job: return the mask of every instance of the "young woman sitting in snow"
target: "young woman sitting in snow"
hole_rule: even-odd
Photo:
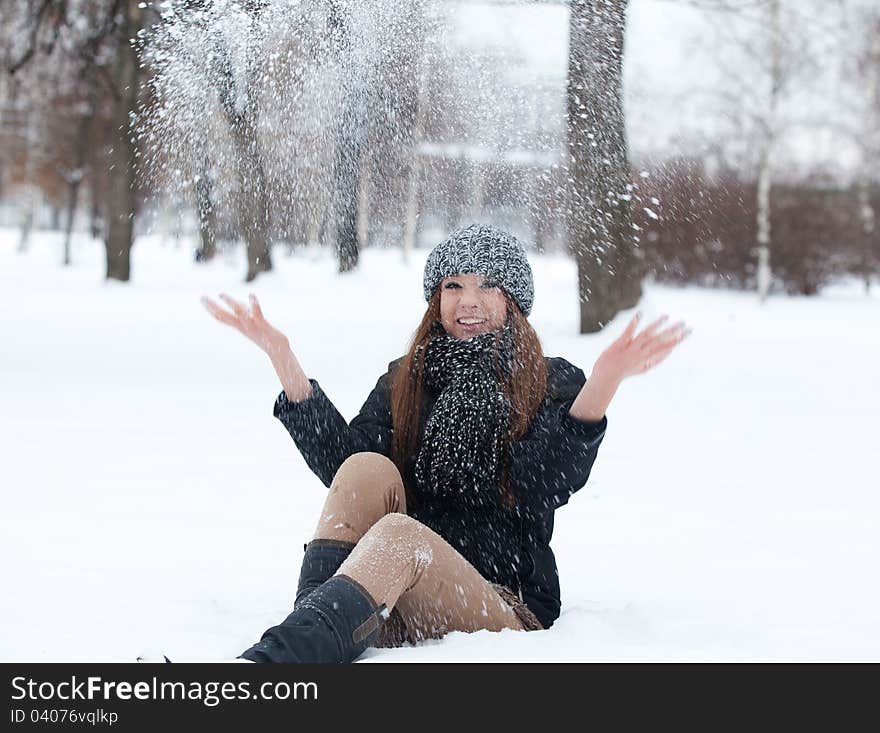
[[[431,251],[424,271],[424,295],[429,304],[406,355],[390,364],[356,417],[348,424],[316,382],[305,376],[284,335],[267,322],[254,295],[248,307],[222,295],[229,311],[206,298],[203,303],[216,319],[237,329],[268,353],[284,387],[273,408],[314,473],[330,488],[313,540],[306,545],[294,610],[280,625],[270,628],[241,658],[258,662],[349,662],[370,646],[398,646],[455,631],[548,629],[560,614],[560,591],[551,543],[554,511],[586,482],[607,426],[605,411],[622,380],[659,364],[687,334],[681,325],[661,330],[662,318],[637,334],[638,315],[598,359],[590,375],[561,358],[544,358],[538,337],[527,319],[534,299],[532,272],[521,244],[495,227],[473,225],[454,234]]]

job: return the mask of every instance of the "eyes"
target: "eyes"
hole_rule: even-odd
[[[501,286],[496,282],[487,280],[480,285],[481,289],[495,289]],[[454,281],[450,281],[444,285],[444,289],[450,290],[453,289],[459,289],[462,287],[459,282]]]

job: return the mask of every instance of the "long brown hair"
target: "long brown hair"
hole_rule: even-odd
[[[440,319],[440,303],[441,293],[438,288],[429,302],[425,313],[413,336],[408,352],[399,363],[392,378],[391,399],[393,430],[391,457],[404,477],[406,460],[415,453],[419,436],[425,351],[433,336],[434,326]],[[513,332],[513,364],[510,379],[501,379],[502,388],[511,406],[509,431],[504,442],[504,456],[510,442],[519,439],[525,434],[543,399],[547,385],[547,370],[539,338],[519,307],[506,292],[507,310]],[[507,467],[503,464],[499,484],[503,501],[509,506],[515,502],[508,487]],[[411,487],[406,487],[408,495]]]

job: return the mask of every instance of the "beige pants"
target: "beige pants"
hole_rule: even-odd
[[[340,467],[331,486],[314,537],[357,543],[338,571],[360,583],[377,603],[397,610],[406,626],[409,641],[440,637],[450,631],[523,629],[523,625],[512,609],[471,564],[439,535],[420,522],[406,515],[406,497],[400,474],[392,461],[377,453],[358,453],[347,459]]]

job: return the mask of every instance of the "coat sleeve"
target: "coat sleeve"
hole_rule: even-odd
[[[356,417],[348,424],[315,379],[310,381],[313,394],[299,402],[289,401],[283,390],[275,401],[273,413],[283,424],[293,439],[309,467],[324,484],[329,487],[338,469],[347,458],[355,453],[367,451],[389,456],[393,429],[390,405],[390,377],[393,361],[387,373],[380,378]]]
[[[548,365],[548,386],[546,395],[526,436],[510,445],[508,471],[510,487],[519,502],[534,511],[544,511],[564,505],[572,494],[586,484],[607,426],[607,416],[598,422],[577,420],[568,413],[586,378],[583,371],[563,359],[551,359]]]

